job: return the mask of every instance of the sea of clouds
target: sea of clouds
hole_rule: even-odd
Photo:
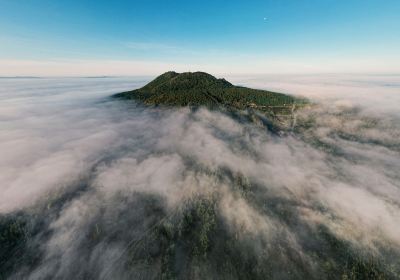
[[[110,99],[112,94],[144,85],[149,78],[80,78],[0,79],[0,216],[28,215],[37,230],[30,241],[40,253],[35,264],[15,263],[7,275],[12,278],[47,279],[97,278],[101,279],[139,277],[156,278],[159,266],[150,263],[147,269],[134,264],[135,272],[125,272],[125,267],[118,264],[128,259],[127,248],[146,237],[153,226],[178,212],[192,199],[217,196],[216,208],[226,230],[256,256],[267,256],[279,246],[283,251],[285,266],[302,264],[303,270],[319,279],[318,259],[310,253],[315,235],[321,225],[337,238],[346,241],[354,248],[390,263],[394,271],[399,271],[400,265],[396,259],[400,254],[400,76],[345,76],[329,75],[325,76],[303,76],[231,77],[233,83],[306,96],[317,104],[297,113],[299,127],[284,136],[279,136],[258,125],[233,118],[230,114],[207,110],[146,108],[138,104]],[[202,272],[186,274],[203,279],[215,275],[210,265],[204,263]],[[250,188],[251,198],[241,195],[235,186],[238,177]],[[272,278],[290,278],[285,272],[271,268]],[[90,243],[89,235],[105,233],[98,241]],[[0,260],[0,268],[5,269],[7,261],[16,260]]]

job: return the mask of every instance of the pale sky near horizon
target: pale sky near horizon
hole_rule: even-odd
[[[158,0],[136,1],[43,0],[39,1],[9,0],[0,0],[0,76],[87,76],[110,75],[155,75],[168,70],[183,71],[205,71],[216,74],[311,73],[400,73],[400,1],[390,0],[351,0],[347,1],[331,0],[303,0],[224,1],[220,0],[186,1],[181,0],[167,1]]]

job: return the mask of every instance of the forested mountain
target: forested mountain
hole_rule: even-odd
[[[186,73],[166,72],[158,77],[142,88],[117,94],[115,97],[138,100],[148,105],[188,106],[205,106],[209,107],[222,106],[233,107],[238,109],[255,108],[262,110],[271,110],[275,107],[286,107],[290,109],[294,104],[304,103],[304,100],[298,99],[284,94],[262,90],[252,89],[233,85],[224,79],[218,79],[211,75],[203,72]]]

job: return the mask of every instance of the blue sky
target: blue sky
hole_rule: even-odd
[[[223,1],[219,0],[185,1],[149,0],[145,1],[33,0],[0,0],[0,63],[8,67],[1,67],[0,75],[47,75],[100,74],[109,75],[118,74],[146,75],[170,69],[185,70],[206,70],[216,73],[238,73],[242,74],[271,73],[367,72],[388,73],[400,72],[400,0],[303,0]]]

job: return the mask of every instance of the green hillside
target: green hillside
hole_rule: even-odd
[[[211,107],[222,106],[239,109],[253,108],[263,111],[276,111],[283,114],[290,114],[295,104],[302,104],[306,101],[283,94],[262,90],[252,89],[233,85],[224,79],[218,79],[211,75],[203,72],[185,73],[167,72],[158,77],[142,88],[131,91],[116,94],[115,97],[127,99],[132,99],[140,101],[148,105],[187,106],[204,106]]]

